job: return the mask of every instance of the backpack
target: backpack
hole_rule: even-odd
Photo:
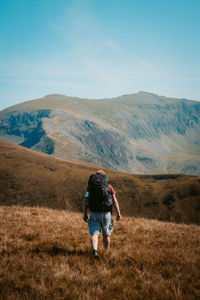
[[[88,190],[89,194],[88,205],[89,210],[93,212],[104,212],[111,211],[112,213],[112,206],[113,202],[111,193],[109,193],[108,188],[108,179],[106,175],[101,173],[97,173],[91,175],[88,182]]]

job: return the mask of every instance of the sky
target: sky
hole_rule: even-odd
[[[61,94],[86,98],[109,98],[143,91],[171,97],[200,100],[200,0],[195,0],[0,0],[0,110],[23,101],[39,98],[49,94]]]

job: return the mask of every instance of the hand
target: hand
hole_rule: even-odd
[[[121,215],[122,214],[118,213],[116,215],[116,219],[118,222],[121,218]]]
[[[88,222],[88,215],[86,214],[84,214],[84,218],[83,218],[85,222]]]

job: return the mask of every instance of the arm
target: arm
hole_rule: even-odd
[[[83,216],[84,221],[87,222],[88,220],[88,209],[86,204],[87,200],[87,197],[85,197],[83,204],[83,211],[84,215]]]
[[[121,215],[118,201],[115,194],[111,195],[113,196],[113,206],[115,207],[116,213],[116,220],[119,221],[121,217]]]

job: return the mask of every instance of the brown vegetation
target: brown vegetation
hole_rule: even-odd
[[[56,209],[67,209],[73,211],[80,211],[86,188],[89,175],[97,170],[97,166],[89,165],[85,163],[70,161],[66,161],[33,151],[4,141],[0,141],[0,164],[1,168],[0,173],[0,205],[14,205],[48,207]],[[200,224],[200,177],[187,175],[135,175],[117,172],[108,169],[104,169],[109,177],[110,181],[116,190],[121,209],[123,215],[139,217],[153,218],[168,221]]]
[[[150,220],[124,217],[120,222],[114,224],[114,230],[111,240],[111,251],[105,254],[100,240],[99,247],[100,260],[95,260],[91,255],[87,224],[82,221],[82,214],[41,208],[0,207],[0,300],[13,299],[17,300],[42,299],[50,300],[65,299],[136,299],[170,299],[183,300],[200,299],[200,227],[193,225],[180,225]]]

